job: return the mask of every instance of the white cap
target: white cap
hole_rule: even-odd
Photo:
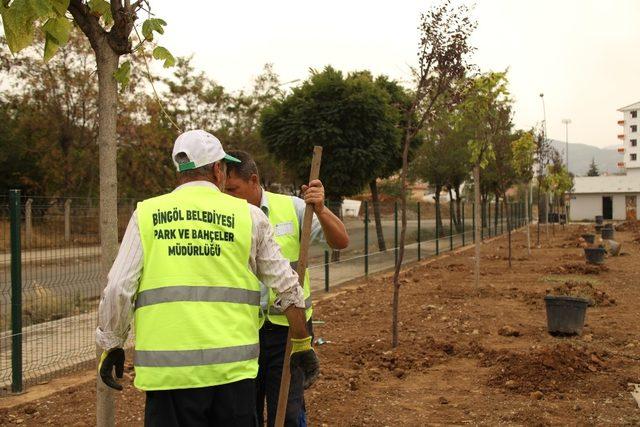
[[[190,130],[179,135],[174,144],[172,156],[173,161],[178,171],[184,171],[194,169],[222,160],[240,163],[240,159],[227,155],[223,150],[221,142],[213,135],[203,130]],[[178,153],[184,153],[190,160],[186,163],[180,164],[175,160]]]

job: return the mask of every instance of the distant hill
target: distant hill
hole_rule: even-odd
[[[594,159],[601,173],[606,172],[611,174],[620,172],[617,166],[618,162],[623,161],[623,155],[617,152],[617,146],[611,146],[604,148],[600,148],[589,145],[576,143],[569,143],[569,168],[572,173],[577,176],[585,176],[593,159]],[[564,141],[551,140],[551,145],[561,153],[564,158],[565,154],[566,145]]]

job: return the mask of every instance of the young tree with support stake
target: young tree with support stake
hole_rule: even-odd
[[[134,49],[131,36],[136,24],[138,11],[149,10],[149,1],[110,0],[3,0],[0,6],[0,12],[8,45],[11,51],[15,53],[33,44],[36,29],[42,31],[45,39],[43,55],[45,62],[55,55],[59,48],[67,43],[72,26],[77,25],[86,36],[96,56],[98,83],[98,142],[100,181],[100,214],[101,270],[103,282],[116,255],[118,246],[117,211],[117,146],[116,135],[118,84],[127,85],[131,69],[131,61],[126,61],[120,65],[120,57],[132,53]],[[97,425],[112,425],[114,421],[113,396],[98,378],[97,383]],[[142,41],[153,41],[154,33],[163,34],[166,22],[157,18],[149,18],[141,25]],[[154,49],[153,56],[165,61],[165,66],[172,66],[174,59],[167,49],[159,46]]]
[[[535,144],[532,130],[522,134],[513,144],[513,164],[516,174],[517,181],[523,184],[526,189],[525,192],[526,203],[525,222],[527,229],[527,254],[531,254],[530,219],[529,215],[530,207],[530,193],[533,176],[533,170],[535,159]]]
[[[469,17],[469,10],[464,6],[453,6],[451,0],[445,0],[421,15],[419,24],[420,38],[418,54],[418,67],[414,70],[416,83],[412,101],[404,113],[406,127],[403,139],[401,179],[403,191],[401,201],[402,222],[399,246],[399,253],[393,277],[392,338],[392,347],[398,347],[398,337],[399,275],[404,255],[407,223],[407,177],[409,150],[411,141],[425,125],[428,125],[434,112],[434,107],[439,99],[451,91],[454,81],[464,76],[468,67],[466,59],[473,49],[470,44],[469,38],[476,25]],[[418,120],[415,124],[410,119],[417,112]]]
[[[490,72],[471,79],[464,94],[463,108],[465,111],[464,116],[471,121],[472,137],[469,141],[469,145],[471,153],[471,164],[473,164],[473,177],[474,187],[476,236],[481,236],[480,201],[481,182],[480,177],[480,169],[485,166],[494,155],[493,146],[495,137],[510,127],[510,117],[503,112],[510,107],[507,87],[506,72]],[[480,251],[481,239],[476,237],[475,250],[475,258],[474,281],[479,288],[480,274]]]
[[[516,172],[514,166],[514,156],[513,147],[514,139],[518,137],[511,132],[511,108],[506,108],[500,111],[501,115],[506,116],[499,119],[508,124],[497,134],[493,144],[494,151],[494,155],[492,159],[496,173],[495,182],[496,197],[496,204],[499,204],[499,197],[502,198],[507,225],[508,243],[508,264],[510,269],[512,266],[512,256],[511,233],[512,229],[511,216],[511,207],[508,201],[507,191],[516,181]]]

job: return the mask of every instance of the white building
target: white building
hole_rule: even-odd
[[[629,175],[621,175],[590,177],[574,177],[574,188],[571,193],[570,214],[570,221],[594,221],[596,215],[602,215],[604,219],[615,220],[637,219],[638,205],[640,198],[640,173],[635,176]]]
[[[619,120],[618,124],[623,126],[623,132],[617,136],[623,141],[623,146],[618,148],[619,153],[623,153],[623,161],[618,163],[618,167],[627,174],[623,175],[592,177],[575,177],[574,182],[574,188],[571,193],[570,214],[570,219],[574,221],[588,220],[593,221],[596,215],[602,215],[604,219],[617,220],[637,219],[638,215],[640,196],[640,151],[639,147],[640,133],[640,101],[619,109],[623,114],[623,120]]]
[[[640,151],[639,147],[640,135],[640,119],[639,115],[640,107],[640,102],[618,109],[623,113],[623,120],[619,120],[618,124],[623,126],[623,132],[617,136],[623,141],[623,146],[617,149],[623,154],[623,161],[618,166],[626,170],[626,174],[640,179]]]

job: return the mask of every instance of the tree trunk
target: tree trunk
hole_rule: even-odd
[[[437,238],[445,236],[444,235],[442,217],[441,205],[440,198],[440,193],[441,187],[436,186],[436,191],[434,196],[435,200],[436,222],[437,229],[438,231],[436,235]]]
[[[119,57],[108,44],[105,37],[98,41],[98,47],[96,54],[99,87],[98,100],[99,129],[98,134],[99,166],[100,178],[99,182],[100,194],[99,205],[101,256],[101,283],[106,286],[108,272],[116,257],[118,249],[117,192],[117,136],[116,132],[117,114],[117,83],[113,75],[118,67]],[[96,413],[98,426],[113,426],[115,421],[114,391],[105,385],[98,376],[97,381],[97,408]]]
[[[545,230],[547,239],[547,243],[549,243],[549,196],[548,192],[545,192],[544,198],[544,202],[545,208],[544,207],[545,223]]]
[[[384,238],[382,225],[381,223],[380,202],[379,195],[377,187],[377,183],[374,178],[369,184],[370,189],[372,197],[372,201],[374,216],[377,237],[378,243],[379,251],[383,252],[386,251],[386,246]]]
[[[480,226],[481,228],[480,209],[476,208],[475,211],[475,233],[476,237],[475,242],[475,254],[474,279],[476,288],[479,289],[480,279],[480,258],[481,250],[480,246],[481,242],[480,236],[481,236]],[[475,206],[480,207],[480,165],[476,164],[473,171],[474,175],[474,192]]]
[[[401,205],[401,228],[398,258],[395,268],[393,278],[393,283],[394,287],[392,309],[392,347],[395,348],[398,346],[398,318],[399,296],[399,289],[400,287],[399,276],[404,256],[405,248],[405,243],[407,224],[407,180],[408,158],[410,139],[410,135],[406,132],[404,140],[402,164],[401,177],[402,188]]]
[[[342,209],[341,211],[342,203],[342,199],[334,200],[336,199],[328,199],[327,207],[342,221]],[[340,259],[340,250],[332,250],[331,257],[331,262],[338,262]]]
[[[551,203],[551,212],[553,219],[552,223],[551,221],[552,234],[555,238],[555,220],[557,216],[557,201],[555,195],[552,194],[553,198],[550,203]]]
[[[510,269],[512,266],[512,257],[511,226],[510,209],[509,205],[507,201],[506,192],[503,196],[503,203],[505,210],[505,215],[507,224],[508,240],[508,265]]]
[[[461,233],[463,228],[462,226],[461,203],[460,190],[460,186],[455,186],[454,190],[456,197],[455,205],[456,205],[455,213],[454,217],[456,224],[456,229],[458,233]]]
[[[540,234],[541,214],[541,199],[540,190],[541,192],[540,185],[540,178],[538,178],[537,205],[537,214],[538,218],[537,225],[537,241],[536,245],[539,249],[540,247]]]
[[[526,184],[526,188],[525,192],[526,202],[525,223],[527,228],[526,230],[527,234],[526,233],[527,243],[527,252],[528,256],[531,256],[531,249],[530,226],[530,219],[529,215],[530,207],[530,191],[531,181]]]
[[[451,220],[452,226],[457,225],[454,207],[453,191],[449,186],[448,190],[449,198],[449,208],[450,212],[449,215]],[[452,233],[452,230],[449,230],[450,234]]]

